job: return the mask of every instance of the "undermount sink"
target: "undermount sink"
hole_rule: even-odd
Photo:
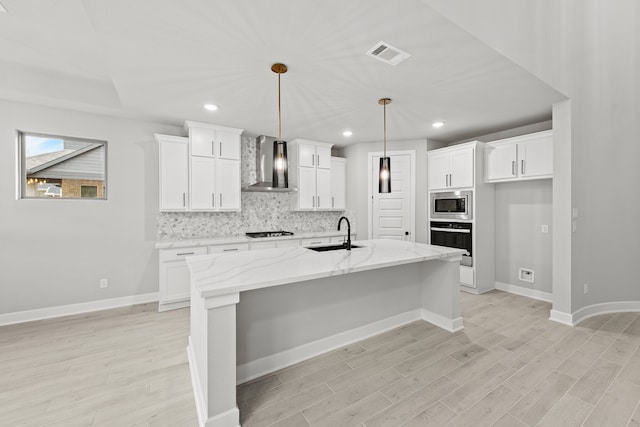
[[[320,252],[329,251],[342,250],[346,250],[346,246],[343,244],[339,244],[337,245],[319,246],[307,247],[305,248],[312,250]],[[361,246],[356,245],[352,245],[351,247],[352,249],[356,248],[360,248]]]

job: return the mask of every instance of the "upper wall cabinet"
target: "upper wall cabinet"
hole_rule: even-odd
[[[191,145],[191,155],[196,156],[221,158],[235,160],[240,160],[240,137],[242,130],[205,124],[191,121],[186,121],[185,126],[188,132]]]
[[[468,188],[473,187],[474,183],[474,155],[475,145],[466,145],[459,147],[448,147],[430,151],[428,153],[428,185],[430,191],[446,190]]]
[[[332,209],[331,144],[299,139],[294,139],[289,144],[289,182],[291,187],[297,187],[297,192],[290,194],[290,200],[291,210],[303,210],[312,211]]]
[[[189,138],[155,134],[156,141],[159,143],[159,163],[160,177],[159,188],[160,192],[159,196],[160,210],[164,212],[189,211],[189,195]]]
[[[184,124],[190,134],[188,138],[155,134],[156,139],[159,143],[160,163],[160,212],[193,211],[240,211],[240,151],[242,130],[188,121]]]
[[[185,126],[189,132],[190,154],[190,211],[240,211],[240,206],[241,183],[240,168],[241,135],[243,130],[224,127],[189,121],[185,121]]]
[[[552,178],[553,172],[553,144],[552,131],[545,131],[496,141],[486,144],[485,155],[485,182],[504,182],[518,180],[524,180]]]
[[[331,157],[331,171],[332,199],[331,198],[332,205],[332,209],[337,210],[344,210],[346,207],[346,164],[347,160],[345,158],[335,157]]]

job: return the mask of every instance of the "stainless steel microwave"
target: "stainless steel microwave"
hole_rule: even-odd
[[[456,191],[454,192],[447,192],[431,193],[430,210],[431,218],[436,219],[448,219],[469,220],[473,219],[473,191]]]

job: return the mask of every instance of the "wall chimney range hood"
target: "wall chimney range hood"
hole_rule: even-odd
[[[297,191],[297,188],[290,188],[274,187],[272,182],[274,161],[274,143],[278,138],[261,135],[256,138],[256,176],[257,182],[241,190],[251,192],[273,192],[288,193]],[[288,173],[288,168],[285,168],[285,173]]]

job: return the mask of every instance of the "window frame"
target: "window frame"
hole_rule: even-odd
[[[17,130],[16,136],[17,148],[16,155],[17,171],[16,200],[59,200],[108,201],[108,141],[90,138],[86,138],[36,132]],[[55,139],[59,139],[65,141],[75,141],[79,142],[101,144],[104,150],[104,164],[103,197],[31,197],[26,195],[27,187],[26,164],[26,136]]]

